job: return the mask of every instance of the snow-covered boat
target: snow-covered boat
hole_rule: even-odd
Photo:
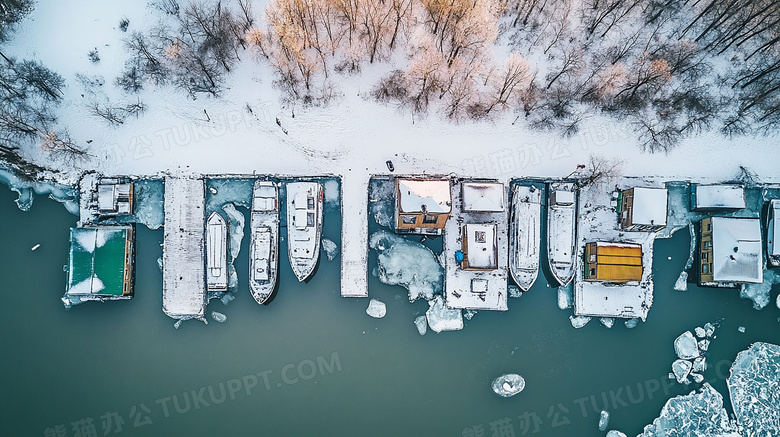
[[[548,223],[547,232],[549,265],[552,273],[561,286],[569,285],[574,275],[576,249],[575,251],[576,197],[575,188],[572,183],[561,183],[551,185],[548,203]]]
[[[780,199],[774,199],[770,201],[767,216],[767,259],[770,267],[780,267],[780,245],[775,239],[780,237]]]
[[[287,195],[286,209],[287,213],[288,255],[292,269],[299,281],[303,281],[310,277],[314,270],[319,258],[321,233],[322,229],[322,185],[317,182],[291,182],[286,185]]]
[[[252,296],[260,304],[264,304],[272,294],[276,285],[278,264],[279,218],[278,191],[277,186],[273,181],[258,181],[254,183],[251,215],[250,222],[251,239],[250,244],[250,278],[249,283]]]
[[[224,218],[218,212],[213,212],[208,218],[206,226],[206,243],[207,265],[206,264],[207,287],[208,291],[227,291],[228,287],[227,256],[227,224]]]
[[[541,223],[541,190],[533,186],[525,186],[515,185],[512,191],[512,198],[509,243],[509,261],[512,278],[523,291],[530,289],[538,276],[539,264],[539,251]]]

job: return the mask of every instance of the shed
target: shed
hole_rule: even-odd
[[[604,242],[592,242],[585,245],[585,259],[586,269],[584,273],[584,279],[590,281],[621,283],[633,281],[640,281],[642,277],[642,250],[641,245],[635,244]]]
[[[668,194],[666,188],[657,188],[636,187],[622,191],[621,196],[620,225],[623,230],[632,231],[656,231],[665,228],[667,221]]]
[[[700,252],[701,283],[729,284],[763,283],[762,242],[760,220],[752,218],[713,217],[702,220]]]
[[[449,179],[417,178],[397,178],[396,183],[396,192],[395,213],[396,231],[400,233],[411,233],[437,235],[442,233],[450,214],[452,207],[451,185]]]
[[[742,209],[746,207],[745,193],[743,185],[733,184],[711,184],[709,185],[695,184],[692,186],[691,201],[691,209],[695,211],[720,210],[733,210]]]
[[[461,186],[461,191],[463,211],[468,212],[503,212],[505,209],[505,191],[503,183],[493,182],[463,182]]]

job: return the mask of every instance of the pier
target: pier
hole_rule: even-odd
[[[342,238],[341,269],[341,297],[368,297],[368,284],[367,280],[368,260],[367,248],[368,244],[368,224],[367,220],[369,175],[356,175],[350,174],[343,177],[341,187]]]
[[[203,178],[183,177],[165,177],[164,182],[165,187],[164,210],[165,214],[164,225],[163,270],[163,311],[167,316],[178,319],[204,318],[206,309],[206,296],[204,258],[205,186]]]

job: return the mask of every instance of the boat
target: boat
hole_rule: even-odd
[[[227,224],[225,220],[217,211],[211,213],[207,221],[206,230],[206,252],[207,256],[206,275],[207,290],[210,292],[215,291],[228,291],[227,250]]]
[[[250,244],[250,291],[254,299],[260,304],[266,303],[274,291],[276,284],[278,265],[279,219],[278,190],[277,186],[274,182],[258,180],[254,182],[250,222],[251,239]]]
[[[539,251],[541,223],[541,196],[542,190],[532,186],[515,185],[512,190],[512,198],[509,243],[509,262],[511,275],[521,290],[526,291],[533,285],[538,275],[539,265]]]
[[[304,281],[311,276],[319,260],[320,244],[322,228],[322,208],[323,194],[322,185],[317,182],[291,182],[286,185],[287,195],[286,208],[287,214],[288,256],[293,272],[299,281]]]
[[[777,244],[775,240],[780,234],[780,199],[774,199],[770,201],[767,216],[767,259],[769,267],[780,267],[780,244]]]
[[[576,252],[575,248],[576,222],[576,196],[574,184],[570,183],[560,183],[551,185],[548,203],[547,231],[548,249],[548,259],[551,272],[554,277],[561,286],[565,286],[570,283],[574,275],[575,258]]]

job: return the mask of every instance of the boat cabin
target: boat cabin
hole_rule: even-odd
[[[702,219],[701,224],[701,239],[699,251],[700,283],[704,285],[725,286],[733,286],[746,283],[763,283],[762,242],[760,220],[752,218],[713,217]]]
[[[707,185],[699,184],[692,184],[691,191],[691,211],[698,211],[735,210],[746,208],[745,191],[743,185],[733,184],[711,184]]]
[[[640,281],[642,277],[642,250],[641,245],[609,242],[591,242],[586,244],[584,253],[585,263],[584,280],[591,281],[617,283],[624,283],[634,281]]]
[[[419,179],[407,178],[397,178],[396,183],[396,191],[395,214],[396,232],[408,234],[441,235],[451,212],[452,204],[450,179],[437,179],[423,178]]]
[[[129,298],[133,295],[132,283],[134,256],[134,231],[132,226],[113,226],[111,227],[78,227],[70,229],[70,244],[66,294],[65,299],[76,297],[80,300],[104,300]]]
[[[133,212],[133,183],[128,180],[117,178],[102,178],[97,185],[97,197],[98,211],[101,216],[108,216],[131,215]]]
[[[780,237],[780,199],[774,199],[770,201],[768,210],[767,231],[767,246],[768,264],[772,267],[780,267],[780,244],[777,243],[776,239]]]
[[[665,227],[667,222],[667,216],[668,196],[667,189],[663,188],[656,188],[634,187],[620,192],[619,208],[619,220],[621,229],[627,231],[646,231],[655,232]]]
[[[494,270],[498,268],[497,231],[497,224],[466,224],[463,228],[462,248],[463,258],[461,265],[464,270]]]

